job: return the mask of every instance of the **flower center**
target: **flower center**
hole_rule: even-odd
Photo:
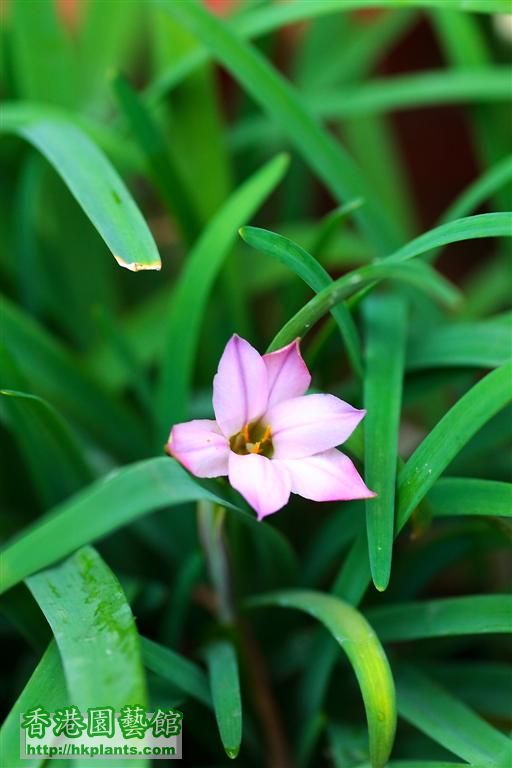
[[[230,439],[230,447],[232,451],[240,455],[246,455],[252,453],[259,454],[270,459],[273,453],[273,446],[271,438],[271,430],[270,425],[266,425],[259,421],[245,424],[240,432],[234,435]]]

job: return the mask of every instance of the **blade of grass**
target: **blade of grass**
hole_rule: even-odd
[[[160,128],[136,92],[125,78],[120,75],[115,78],[113,86],[118,100],[140,150],[145,159],[148,171],[165,204],[173,217],[175,217],[187,243],[191,244],[200,231],[200,222],[187,188],[181,177],[180,169],[176,167]]]
[[[10,768],[39,768],[48,758],[43,754],[26,759],[20,759],[20,716],[32,708],[37,704],[49,712],[54,712],[58,708],[69,705],[70,701],[58,648],[54,640],[52,640],[20,695],[4,722],[0,731],[0,754],[2,758],[2,763]]]
[[[367,412],[365,420],[365,480],[369,488],[376,493],[377,497],[366,502],[366,515],[370,565],[374,584],[379,591],[385,591],[390,579],[394,530],[394,519],[398,442],[404,369],[406,329],[406,304],[400,296],[387,295],[371,297],[363,304],[366,332],[366,359],[364,385],[364,405]]]
[[[201,484],[194,479],[175,461],[166,456],[137,463],[112,473],[82,491],[47,514],[33,526],[20,534],[2,550],[2,592],[33,573],[68,555],[85,544],[99,539],[155,509],[206,499],[235,511],[241,521],[252,528],[254,535],[265,537],[269,549],[275,548],[275,556],[287,562],[293,562],[293,553],[287,541],[274,529],[269,526],[260,526],[254,517],[233,505],[218,483]]]
[[[478,323],[465,323],[437,326],[434,331],[419,334],[410,340],[407,355],[407,370],[420,370],[428,368],[450,367],[461,366],[466,367],[493,368],[510,362],[512,355],[512,315],[504,315]]]
[[[508,766],[511,753],[511,745],[509,739],[490,725],[440,686],[435,684],[413,667],[402,667],[397,675],[397,704],[399,715],[410,723],[459,757],[471,763],[480,763],[487,766]]]
[[[232,643],[227,640],[219,640],[209,644],[205,650],[214,709],[221,739],[226,754],[233,759],[237,757],[240,747],[242,735],[242,708],[238,664],[236,652]]]
[[[504,188],[508,195],[507,200],[507,208],[512,207],[512,161],[512,157],[506,157],[490,168],[465,188],[458,198],[450,205],[443,215],[441,221],[445,222],[465,216],[487,200],[498,190]]]
[[[365,200],[365,206],[358,211],[357,218],[371,240],[380,251],[393,247],[400,237],[392,223],[384,216],[371,188],[347,153],[320,125],[304,106],[300,97],[296,92],[257,51],[235,35],[227,25],[216,19],[196,3],[178,4],[171,3],[167,0],[158,0],[159,5],[182,23],[202,41],[270,116],[275,121],[283,127],[291,141],[295,144],[306,160],[326,184],[339,202],[361,195]]]
[[[318,292],[332,284],[333,280],[325,269],[315,258],[293,241],[278,234],[254,227],[242,227],[239,233],[243,240],[252,247],[266,253],[288,267],[304,281],[309,287]],[[351,316],[345,305],[339,302],[331,311],[344,341],[351,364],[356,374],[362,378],[363,368],[357,329]]]
[[[84,547],[62,563],[29,578],[27,584],[51,626],[60,652],[67,686],[71,700],[81,712],[98,705],[98,701],[107,702],[117,712],[130,701],[145,706],[147,700],[145,679],[140,652],[139,639],[132,613],[117,579],[95,550],[90,547]],[[145,768],[149,763],[144,759],[136,759],[136,765]],[[84,761],[78,760],[79,765],[85,765]]]
[[[346,603],[332,596],[312,591],[288,590],[250,598],[248,605],[252,607],[273,606],[293,608],[306,612],[322,623],[334,637],[347,655],[357,677],[363,698],[368,722],[370,754],[373,768],[380,768],[386,764],[393,745],[396,723],[394,684],[392,674],[385,654],[376,636],[360,613]]]
[[[472,478],[464,478],[446,477],[437,481],[428,494],[428,498],[435,516],[441,517],[460,516],[485,516],[512,517],[512,484],[510,483]]]
[[[367,611],[366,616],[382,642],[399,642],[429,638],[496,633],[512,633],[512,597],[507,595],[472,595],[462,597],[387,605]]]
[[[133,271],[148,269],[160,269],[160,259],[156,245],[149,229],[141,213],[123,182],[110,162],[92,141],[75,125],[45,108],[11,102],[3,104],[0,131],[4,134],[14,134],[26,140],[42,153],[54,168],[107,244],[119,265]]]
[[[81,426],[85,434],[92,435],[116,454],[128,460],[150,451],[148,436],[143,426],[131,411],[118,399],[112,399],[104,389],[89,375],[63,346],[31,318],[2,296],[0,311],[3,345],[15,363],[24,380],[28,381],[33,393],[59,405],[59,411]],[[14,381],[0,358],[0,369],[2,373],[4,386],[14,389],[20,386],[18,378]]]
[[[498,662],[480,662],[473,660],[464,662],[429,662],[426,666],[426,671],[430,677],[444,685],[455,695],[477,711],[482,712],[488,717],[493,717],[505,720],[510,720],[510,697],[509,692],[512,688],[512,665]]]
[[[141,637],[142,658],[146,668],[168,681],[188,695],[210,708],[213,706],[207,677],[201,668],[187,658],[145,637]]]
[[[8,416],[10,426],[15,436],[35,484],[45,505],[49,507],[67,497],[94,478],[93,472],[86,459],[76,436],[58,412],[46,401],[28,393],[10,390],[0,390]]]
[[[288,165],[288,158],[282,154],[260,169],[232,195],[211,221],[189,256],[183,272],[173,293],[165,322],[165,340],[160,380],[157,393],[158,417],[162,432],[162,440],[167,435],[172,424],[183,420],[187,414],[188,399],[202,319],[213,284],[225,258],[235,242],[238,228],[251,217],[280,181]]]

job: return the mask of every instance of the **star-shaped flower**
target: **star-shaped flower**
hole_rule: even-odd
[[[228,476],[230,483],[256,511],[260,520],[285,506],[292,492],[315,501],[327,501],[369,498],[375,495],[367,487],[350,459],[335,448],[346,440],[364,416],[365,410],[358,410],[331,394],[305,394],[312,378],[300,352],[298,339],[282,349],[262,356],[244,339],[235,334],[226,345],[213,384],[213,404],[216,420],[196,420],[174,425],[169,438],[169,451],[185,468],[198,477]]]

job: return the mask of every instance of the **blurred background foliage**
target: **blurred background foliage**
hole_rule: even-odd
[[[193,0],[3,0],[1,22],[1,280],[3,293],[1,330],[2,536],[5,541],[2,608],[4,740],[4,765],[19,766],[17,714],[32,703],[121,706],[133,699],[183,708],[185,762],[195,766],[224,766],[227,753],[246,766],[384,766],[393,744],[396,712],[399,718],[392,756],[398,766],[509,766],[512,675],[510,647],[500,635],[512,631],[510,588],[511,257],[511,21],[509,0],[210,0],[208,9]],[[313,372],[313,386],[369,409],[368,418],[346,447],[380,497],[375,503],[312,504],[296,497],[281,513],[259,526],[241,499],[221,483],[197,483],[162,453],[172,423],[211,416],[211,381],[226,340],[236,331],[260,349],[307,334],[301,349]],[[358,633],[369,631],[365,616],[377,633],[366,647]],[[328,627],[349,657],[311,617]],[[97,617],[122,615],[115,627]]]

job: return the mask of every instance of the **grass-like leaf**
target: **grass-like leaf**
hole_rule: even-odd
[[[315,258],[293,241],[278,234],[254,227],[243,227],[240,231],[241,238],[252,247],[269,255],[295,272],[310,287],[317,293],[332,284],[333,280],[325,269]],[[352,366],[358,376],[362,376],[363,368],[357,329],[349,311],[343,303],[338,303],[331,311],[345,343]]]
[[[369,488],[376,493],[377,497],[366,502],[366,512],[369,554],[372,576],[375,586],[381,591],[386,589],[390,578],[394,528],[396,472],[396,457],[398,450],[398,434],[400,422],[402,386],[404,369],[406,326],[406,302],[400,297],[390,295],[386,296],[369,297],[363,306],[367,337],[364,388],[364,404],[367,412],[364,426],[365,448],[365,479]]]
[[[55,509],[22,534],[3,550],[2,592],[33,573],[68,555],[83,545],[94,541],[149,512],[164,507],[205,499],[237,511],[241,520],[265,537],[269,547],[277,546],[276,555],[288,562],[293,559],[291,550],[285,539],[269,526],[260,526],[253,516],[240,510],[231,503],[228,496],[222,496],[221,486],[201,484],[190,476],[176,461],[166,457],[162,457],[141,462],[117,471],[90,486]],[[106,516],[105,509],[110,510]]]
[[[173,293],[167,317],[163,318],[166,328],[161,374],[158,391],[158,416],[162,431],[162,439],[166,437],[173,423],[180,421],[187,417],[188,394],[204,311],[215,279],[226,257],[236,240],[238,228],[252,216],[280,181],[288,165],[288,157],[280,155],[259,170],[232,195],[210,222],[189,256],[183,272]]]
[[[181,655],[147,638],[142,637],[141,642],[143,662],[146,668],[170,682],[185,693],[211,708],[212,702],[207,676],[200,667]]]
[[[227,640],[217,640],[208,645],[205,652],[207,662],[214,709],[222,742],[227,755],[231,758],[235,758],[238,754],[242,736],[242,708],[238,664],[236,651],[232,643]]]
[[[403,667],[397,675],[397,704],[399,715],[456,755],[471,763],[504,768],[510,764],[511,748],[510,740],[477,715],[443,688],[435,684],[413,667]]]
[[[63,180],[110,249],[118,263],[129,270],[160,269],[161,263],[157,248],[147,224],[125,185],[110,162],[81,129],[51,109],[22,103],[18,104],[11,102],[3,105],[0,133],[19,135],[43,154]]]
[[[512,484],[510,483],[472,478],[464,478],[446,477],[439,480],[428,493],[428,500],[432,506],[433,514],[440,517],[453,516],[493,516],[512,517]]]
[[[332,596],[312,591],[288,590],[250,598],[248,605],[253,606],[275,606],[293,608],[306,612],[325,625],[347,655],[357,677],[364,701],[368,723],[372,768],[382,768],[386,763],[393,745],[396,723],[394,682],[386,656],[375,634],[360,613],[346,603]]]
[[[478,595],[472,596],[389,605],[371,610],[366,615],[382,642],[406,641],[427,638],[494,633],[510,633],[512,629],[512,597],[508,595]]]

